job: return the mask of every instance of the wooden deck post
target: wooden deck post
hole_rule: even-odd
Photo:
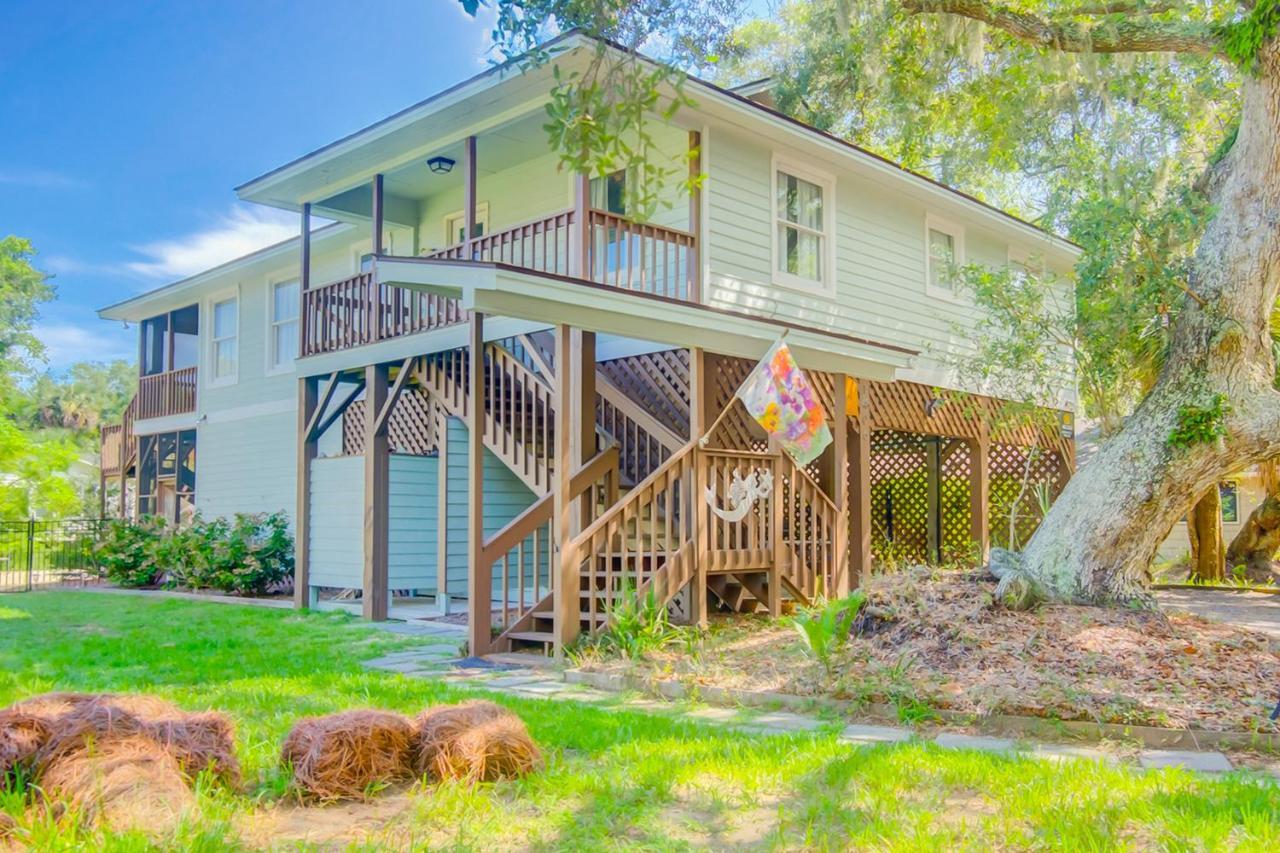
[[[693,489],[690,502],[695,546],[695,571],[690,586],[690,620],[701,629],[708,625],[708,606],[707,569],[705,557],[709,541],[705,523],[706,515],[701,498],[707,486],[706,473],[699,454],[695,450]],[[710,425],[712,402],[712,379],[708,370],[709,356],[702,348],[692,347],[689,354],[690,440],[701,437]]]
[[[781,615],[781,600],[783,568],[784,563],[794,557],[783,535],[783,527],[787,508],[784,498],[788,491],[783,487],[783,477],[786,469],[782,455],[785,451],[781,449],[777,440],[770,436],[769,451],[774,454],[772,461],[774,490],[770,498],[771,519],[770,524],[770,538],[772,546],[772,557],[767,592],[769,616],[774,619]],[[797,492],[796,483],[792,481],[789,494],[794,499]]]
[[[835,374],[833,378],[834,384],[834,411],[832,415],[833,443],[833,486],[832,497],[837,511],[836,526],[833,536],[834,559],[832,585],[826,594],[832,598],[844,598],[851,591],[849,540],[850,533],[849,496],[851,486],[849,474],[849,435],[850,429],[847,397],[848,385],[845,374]]]
[[[385,205],[384,192],[384,174],[378,173],[373,177],[371,192],[371,253],[376,256],[382,254],[383,250],[384,212]]]
[[[448,615],[450,608],[448,585],[448,548],[449,508],[448,469],[449,465],[448,442],[449,421],[442,405],[433,401],[432,405],[436,422],[438,455],[437,462],[437,607],[442,615]]]
[[[366,365],[365,372],[364,564],[362,592],[362,616],[369,621],[385,621],[388,614],[389,582],[388,557],[389,445],[385,424],[379,425],[378,420],[387,396],[388,370],[386,364]]]
[[[701,136],[700,131],[690,131],[688,137],[689,159],[688,169],[690,178],[688,230],[694,237],[694,246],[688,253],[688,300],[695,303],[701,303],[701,219],[702,197],[700,188],[694,187],[691,183],[702,173]]]
[[[859,381],[859,413],[850,453],[849,491],[851,496],[850,515],[850,543],[851,577],[859,585],[869,582],[872,572],[872,553],[871,548],[872,534],[870,482],[872,428],[874,421],[871,396],[871,383]]]
[[[295,545],[294,608],[305,609],[310,606],[309,547],[311,473],[312,463],[317,454],[317,441],[311,434],[310,426],[317,407],[317,379],[303,376],[298,382],[296,454],[296,493],[294,527]]]
[[[484,377],[484,315],[474,311],[470,314],[468,334],[467,417],[468,440],[467,453],[468,512],[467,517],[468,613],[469,653],[475,656],[488,653],[491,641],[492,618],[491,613],[492,583],[486,568],[481,565],[484,539],[483,443],[486,400]]]
[[[590,248],[591,232],[589,219],[590,201],[590,176],[584,172],[574,176],[574,212],[573,235],[569,275],[588,280],[592,277]]]
[[[584,465],[595,455],[597,443],[596,434],[596,332],[574,329],[571,336],[572,362],[573,373],[572,384],[573,406],[570,423],[576,438],[570,473]],[[588,489],[583,495],[578,504],[573,530],[574,536],[592,522],[595,510],[593,490]]]
[[[477,142],[475,134],[466,138],[464,146],[464,212],[463,259],[472,260],[471,243],[476,236],[477,212]],[[446,235],[446,245],[452,240],[452,235]]]
[[[567,545],[572,536],[573,510],[569,496],[574,461],[579,455],[580,434],[572,422],[574,406],[575,354],[573,348],[574,337],[569,326],[561,323],[555,331],[555,411],[559,417],[554,430],[554,535],[561,551],[559,574],[553,589],[554,641],[556,659],[563,659],[566,646],[579,634],[580,584],[576,556]]]
[[[985,564],[990,555],[989,511],[989,427],[984,420],[979,425],[978,437],[966,439],[970,455],[969,467],[970,515],[971,517],[970,540],[977,545],[981,562]]]

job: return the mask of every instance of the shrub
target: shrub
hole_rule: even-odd
[[[113,520],[94,552],[110,580],[124,586],[146,586],[158,584],[166,577],[171,584],[193,588],[206,588],[238,594],[261,594],[292,577],[294,563],[292,538],[288,530],[288,520],[283,513],[265,514],[236,514],[232,520],[216,519],[206,521],[198,517],[184,527],[167,527],[161,519],[147,517],[135,524]]]
[[[156,546],[164,537],[165,527],[163,520],[153,517],[145,517],[136,523],[120,520],[109,522],[101,539],[94,548],[94,556],[108,578],[121,586],[134,587],[150,586],[158,583],[166,568],[164,563],[157,559]]]
[[[292,538],[288,530],[288,520],[283,513],[259,514],[238,514],[230,521],[220,518],[207,521],[197,518],[179,536],[175,536],[171,561],[175,581],[185,586],[212,589],[240,594],[261,594],[292,577],[294,563]]]

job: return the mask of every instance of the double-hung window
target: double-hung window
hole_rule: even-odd
[[[826,290],[832,288],[831,249],[833,183],[827,179],[782,165],[776,165],[774,171],[774,281],[779,284],[813,290]]]
[[[292,364],[298,349],[299,282],[296,280],[273,283],[272,288],[270,344],[270,367],[274,370],[285,368]]]
[[[218,381],[234,381],[238,371],[238,298],[232,297],[215,303],[212,313],[211,357],[213,372],[213,380]]]

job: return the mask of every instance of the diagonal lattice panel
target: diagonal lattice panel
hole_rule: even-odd
[[[939,499],[941,560],[945,563],[964,559],[973,552],[971,533],[970,480],[972,461],[969,445],[961,440],[944,441],[940,453]]]
[[[1055,499],[1065,485],[1065,472],[1059,456],[1055,452],[1009,444],[991,443],[989,455],[989,527],[992,546],[1021,549],[1034,533],[1042,518],[1040,494],[1046,493],[1050,501]],[[1010,543],[1010,525],[1012,515],[1014,542]]]
[[[877,430],[872,435],[870,462],[870,488],[872,531],[872,550],[878,562],[901,560],[923,562],[927,560],[929,508],[926,441],[924,436],[888,430]]]

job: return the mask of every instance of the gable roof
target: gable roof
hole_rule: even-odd
[[[1082,249],[1079,245],[1035,223],[1023,219],[977,197],[908,168],[855,143],[794,118],[757,99],[764,80],[731,90],[691,75],[688,81],[716,104],[734,110],[746,121],[764,121],[775,127],[784,128],[866,165],[871,164],[892,178],[904,180],[921,189],[939,193],[975,212],[1021,231],[1029,238],[1049,241],[1052,246],[1075,257]],[[272,192],[287,181],[296,180],[311,169],[328,175],[333,170],[325,168],[362,147],[411,128],[424,126],[431,117],[514,78],[510,72],[533,73],[523,68],[522,56],[499,64],[366,127],[267,172],[235,188],[240,198],[295,210],[297,205]],[[622,53],[630,53],[651,64],[657,61],[631,51],[618,43],[573,29],[544,44],[540,49],[564,54],[579,48],[604,46]]]

